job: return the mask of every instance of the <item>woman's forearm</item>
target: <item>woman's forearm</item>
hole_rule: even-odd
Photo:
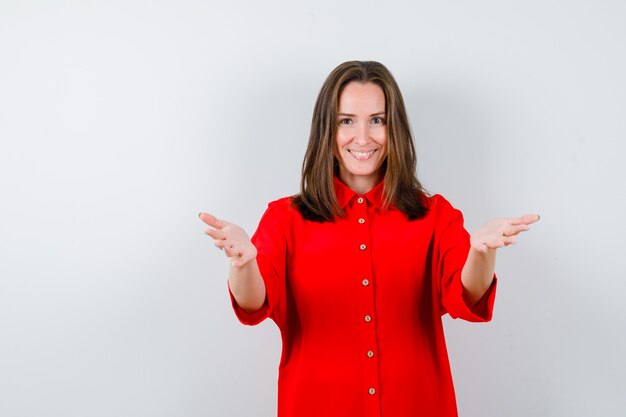
[[[256,259],[252,259],[240,267],[231,265],[228,279],[230,290],[240,308],[249,313],[255,312],[261,308],[265,302],[266,294],[265,284],[259,270]]]
[[[462,271],[461,278],[464,290],[464,296],[467,302],[473,306],[482,298],[491,285],[493,280],[495,269],[496,249],[490,249],[485,253],[477,250],[472,247],[469,250],[468,256]]]

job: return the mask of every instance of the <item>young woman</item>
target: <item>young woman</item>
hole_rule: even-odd
[[[209,227],[206,232],[231,260],[229,288],[234,310],[241,323],[254,325],[269,317],[275,321],[281,332],[283,347],[279,370],[278,417],[400,416],[451,417],[458,415],[441,319],[442,314],[475,322],[491,320],[496,284],[494,272],[496,249],[516,242],[516,236],[540,218],[536,215],[492,220],[470,236],[464,228],[462,214],[439,195],[427,195],[416,177],[415,151],[401,92],[389,71],[381,63],[353,61],[340,64],[325,80],[315,106],[307,151],[304,159],[300,194],[270,203],[252,239],[238,226],[203,212],[199,216]]]

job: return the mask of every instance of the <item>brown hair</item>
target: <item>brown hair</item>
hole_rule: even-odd
[[[423,200],[425,192],[416,176],[416,156],[412,136],[400,90],[389,70],[379,62],[371,61],[350,61],[339,65],[329,75],[322,86],[314,108],[308,145],[303,162],[300,194],[294,197],[293,204],[305,219],[321,222],[330,221],[343,215],[343,211],[339,205],[334,191],[333,178],[339,168],[334,152],[335,135],[338,121],[337,114],[340,95],[346,85],[353,81],[373,83],[381,87],[385,95],[388,136],[388,149],[387,156],[382,166],[384,178],[383,196],[385,209],[393,206],[405,213],[410,220],[421,218],[427,213]]]

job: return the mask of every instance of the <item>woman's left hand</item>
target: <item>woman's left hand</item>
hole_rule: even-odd
[[[515,218],[499,218],[491,220],[471,235],[470,240],[471,247],[479,252],[486,253],[491,249],[495,249],[516,243],[518,234],[529,229],[529,225],[538,221],[541,216],[534,214],[529,214]]]

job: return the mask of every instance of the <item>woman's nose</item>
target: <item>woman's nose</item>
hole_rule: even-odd
[[[360,144],[365,144],[369,142],[370,137],[370,133],[367,125],[362,125],[357,128],[357,130],[355,136],[355,143]]]

